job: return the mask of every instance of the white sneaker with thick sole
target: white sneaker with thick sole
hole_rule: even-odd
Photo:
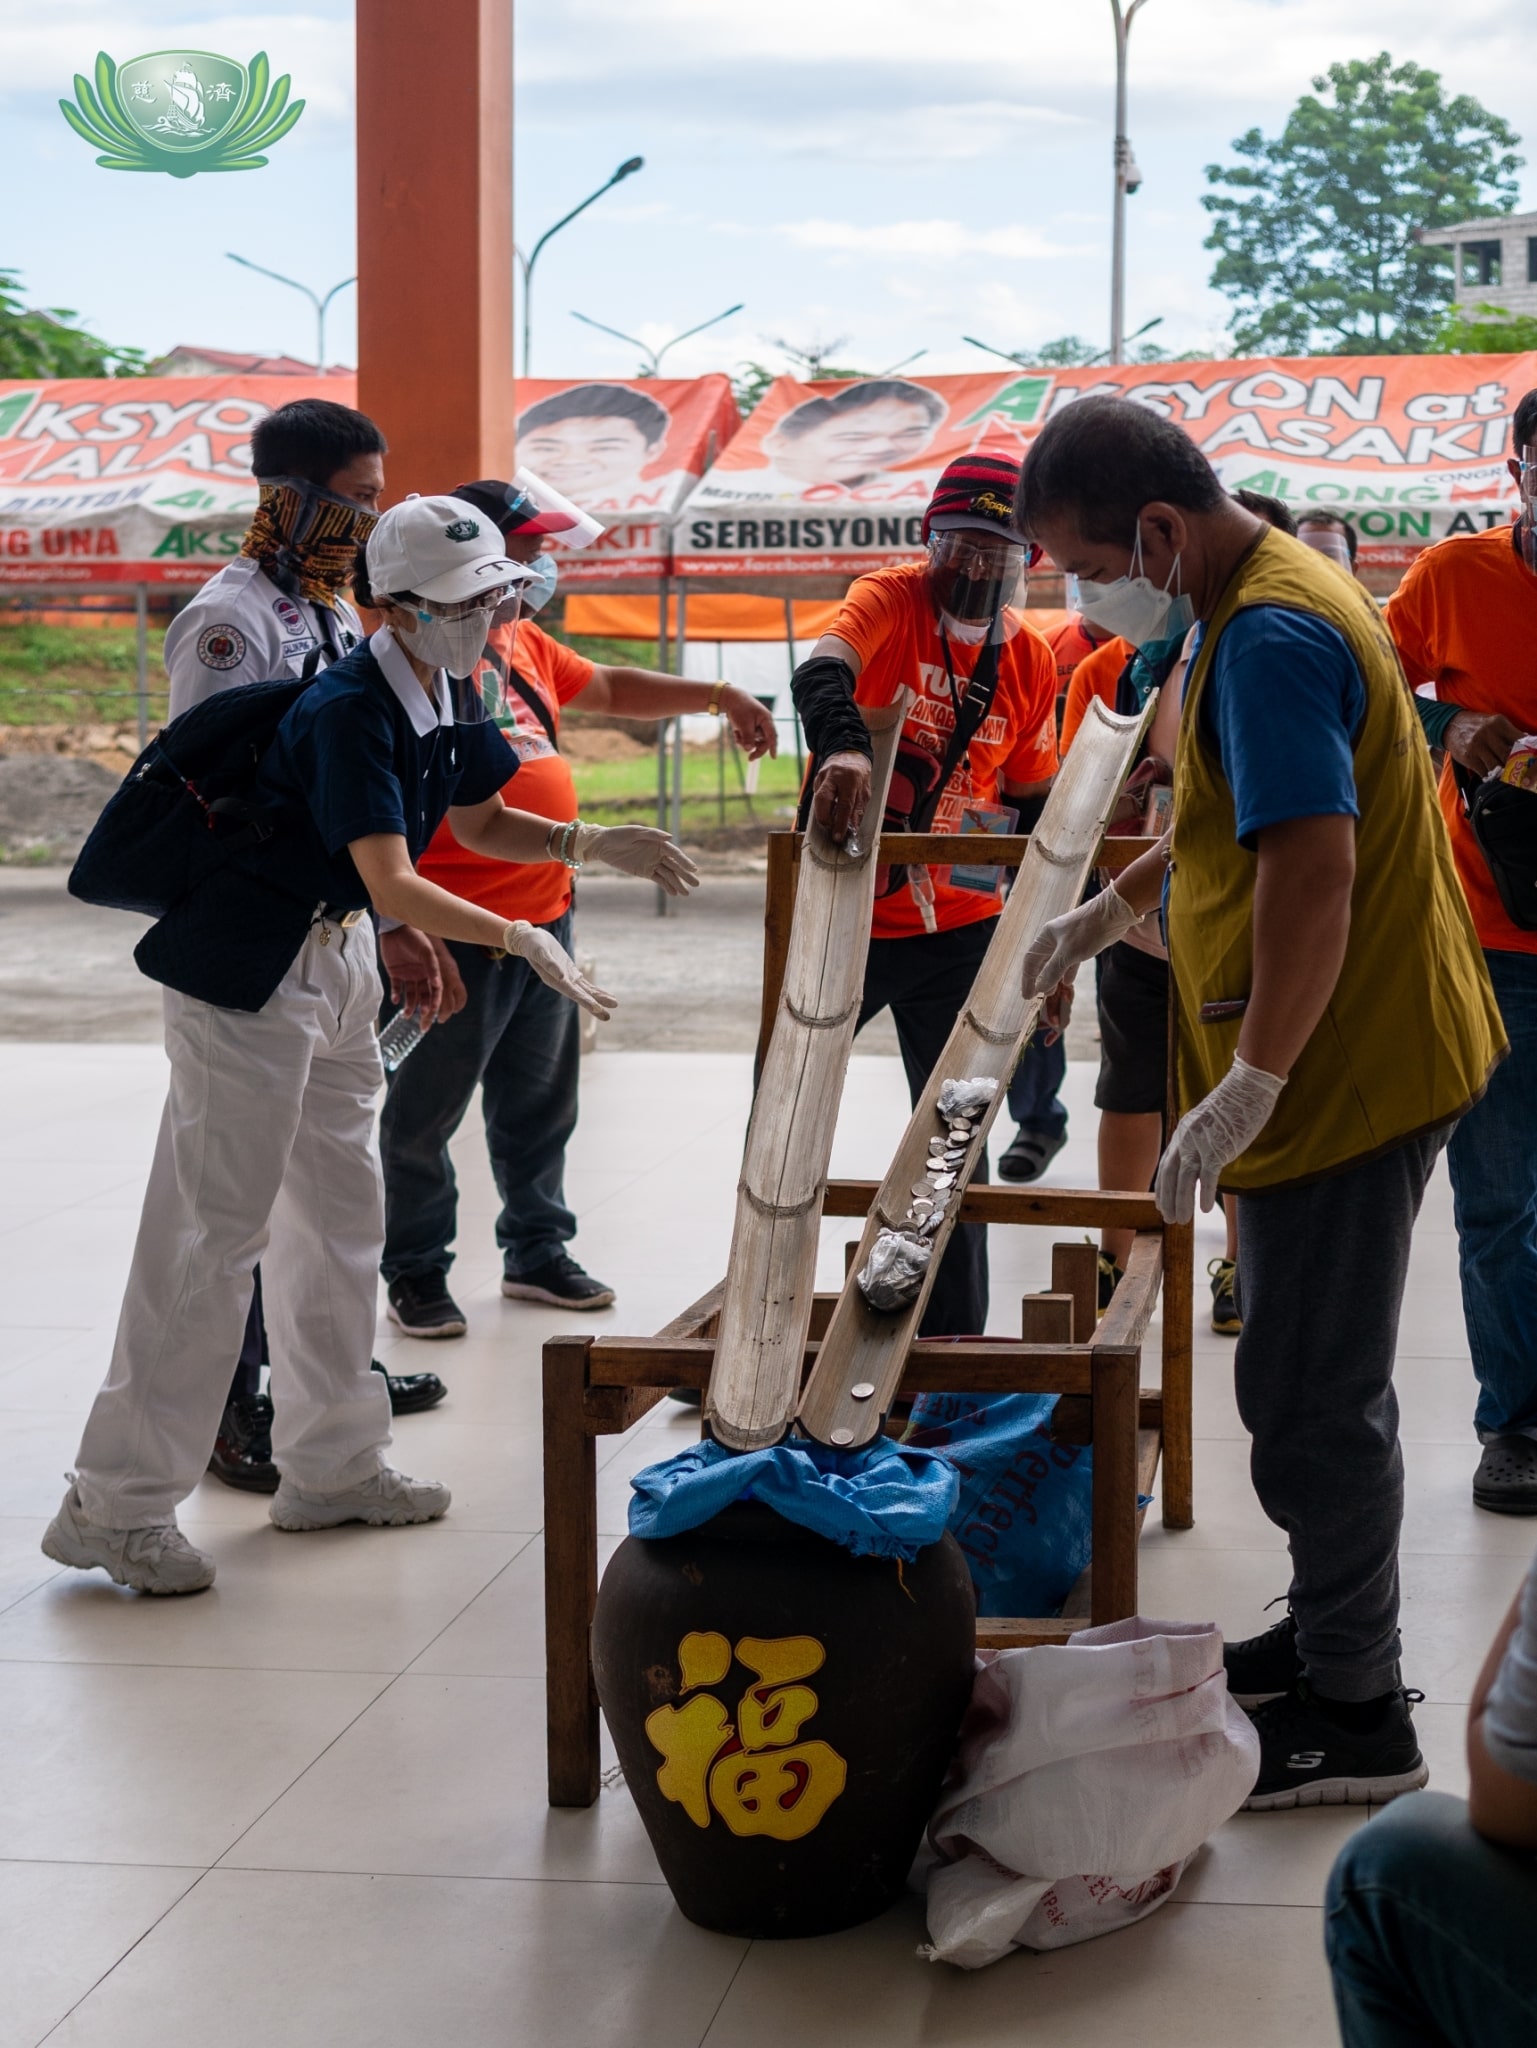
[[[192,1545],[173,1523],[128,1529],[110,1528],[88,1522],[83,1513],[72,1473],[70,1488],[41,1542],[42,1553],[57,1563],[80,1570],[103,1569],[116,1583],[151,1595],[180,1595],[199,1592],[213,1584],[216,1574],[215,1560]]]
[[[418,1480],[385,1466],[356,1487],[332,1494],[305,1493],[284,1476],[270,1508],[270,1519],[279,1530],[312,1531],[358,1522],[374,1526],[397,1526],[424,1523],[444,1516],[451,1502],[450,1489],[438,1483]]]

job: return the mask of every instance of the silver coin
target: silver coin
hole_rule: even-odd
[[[853,1399],[862,1401],[870,1399],[875,1394],[875,1387],[873,1383],[865,1381],[854,1384],[850,1389],[850,1394]]]
[[[851,1445],[854,1438],[854,1433],[850,1428],[842,1427],[833,1430],[830,1435],[830,1440],[833,1445],[841,1447]]]
[[[933,1206],[932,1198],[922,1197],[914,1198],[911,1208],[913,1213],[923,1213]]]
[[[965,1161],[969,1154],[969,1148],[963,1147],[956,1147],[939,1156],[946,1168],[957,1168]]]
[[[910,1192],[915,1196],[930,1196],[933,1191],[929,1180],[922,1180],[913,1184]]]
[[[920,1228],[921,1234],[925,1236],[931,1236],[935,1234],[943,1221],[944,1211],[940,1209],[934,1209],[924,1220]]]
[[[937,1190],[943,1190],[954,1186],[957,1176],[952,1172],[939,1172],[930,1174],[930,1185]]]

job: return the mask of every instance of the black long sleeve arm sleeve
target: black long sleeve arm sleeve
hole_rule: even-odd
[[[854,702],[856,678],[849,664],[840,657],[812,656],[797,667],[791,682],[792,695],[812,755],[820,763],[839,753],[855,753],[871,759],[872,748],[868,730]]]

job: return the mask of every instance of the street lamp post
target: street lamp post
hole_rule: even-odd
[[[1139,188],[1142,181],[1127,133],[1127,57],[1130,28],[1145,0],[1131,0],[1123,15],[1122,0],[1110,0],[1116,36],[1116,91],[1110,335],[1109,360],[1114,366],[1124,361],[1125,197]]]
[[[340,291],[357,282],[356,277],[350,277],[333,286],[322,298],[307,286],[232,252],[227,252],[229,260],[304,293],[315,309],[317,322],[316,365],[318,373],[325,375],[325,317],[330,304]]]
[[[530,373],[531,337],[531,286],[533,270],[541,251],[551,238],[590,206],[614,185],[643,168],[644,159],[638,155],[624,161],[603,184],[541,235],[527,257],[514,244],[514,253],[519,265],[523,284],[522,373],[526,378]]]
[[[649,366],[641,369],[638,375],[643,378],[659,376],[662,357],[682,341],[708,329],[743,309],[743,304],[739,303],[673,337],[656,350],[638,338],[630,336],[575,310],[571,312],[572,317],[593,328],[629,343],[649,358]]]

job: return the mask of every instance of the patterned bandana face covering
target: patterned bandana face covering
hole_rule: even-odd
[[[375,514],[304,479],[285,477],[259,481],[259,504],[242,546],[241,555],[255,559],[279,589],[308,601],[334,609],[339,592],[352,582],[357,547],[366,540],[378,521]]]

